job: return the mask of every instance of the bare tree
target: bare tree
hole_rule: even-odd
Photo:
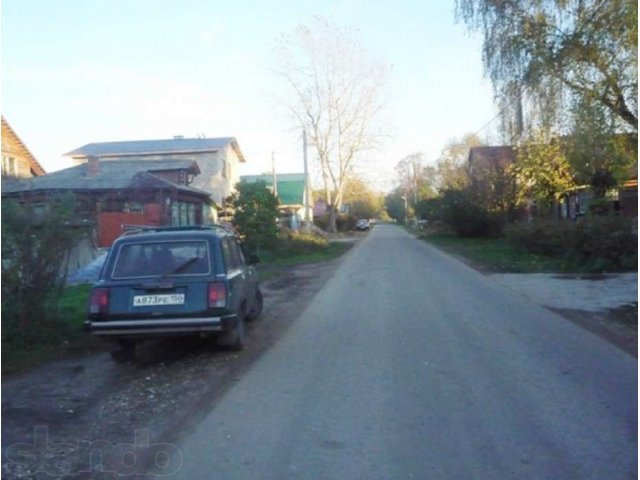
[[[356,159],[366,151],[376,147],[382,135],[382,129],[378,122],[382,108],[382,99],[386,81],[386,65],[369,59],[365,51],[349,30],[332,25],[322,18],[315,17],[311,26],[299,26],[292,35],[283,36],[278,45],[278,66],[276,73],[285,80],[287,91],[281,102],[291,115],[297,127],[307,130],[310,142],[317,152],[329,214],[329,231],[336,231],[336,216],[342,204],[345,183]]]
[[[399,177],[400,185],[404,191],[409,197],[414,206],[418,201],[424,198],[435,196],[435,168],[432,166],[426,166],[425,163],[424,153],[417,152],[404,157],[396,166],[395,169]]]
[[[437,162],[437,188],[441,193],[447,190],[461,190],[468,186],[469,181],[468,172],[468,158],[470,149],[484,144],[480,138],[475,134],[470,133],[465,135],[460,139],[453,139],[448,142],[444,148]]]

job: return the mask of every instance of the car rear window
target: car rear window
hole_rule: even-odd
[[[115,279],[162,276],[174,276],[205,275],[209,274],[211,270],[208,245],[206,241],[165,241],[157,242],[128,243],[120,246],[111,277]]]

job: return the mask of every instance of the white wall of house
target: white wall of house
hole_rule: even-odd
[[[190,157],[197,162],[202,174],[195,177],[192,186],[209,192],[216,204],[222,205],[224,200],[233,192],[234,187],[239,181],[239,159],[232,147],[229,145],[215,153],[209,153],[195,154]]]

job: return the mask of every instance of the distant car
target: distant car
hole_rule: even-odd
[[[111,353],[115,361],[133,360],[136,343],[144,339],[165,336],[198,335],[215,336],[219,344],[233,350],[240,350],[244,347],[245,321],[258,318],[262,312],[263,300],[255,268],[251,265],[258,262],[258,257],[245,255],[234,232],[222,226],[193,226],[146,229],[120,236],[112,245],[99,278],[91,290],[86,327],[91,334],[116,341],[121,347]]]
[[[356,230],[363,231],[368,231],[370,228],[370,221],[366,219],[359,219],[356,223],[355,228]]]

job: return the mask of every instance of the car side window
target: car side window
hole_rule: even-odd
[[[228,239],[224,238],[221,242],[223,256],[225,264],[227,271],[234,270],[232,269],[236,268],[234,264]]]
[[[239,242],[238,241],[234,241],[235,244],[238,252],[239,260],[240,258],[240,263],[242,266],[246,266],[246,260],[243,249]]]
[[[242,266],[241,258],[240,258],[237,244],[235,240],[236,239],[228,239],[230,247],[231,255],[234,268],[238,268]]]

